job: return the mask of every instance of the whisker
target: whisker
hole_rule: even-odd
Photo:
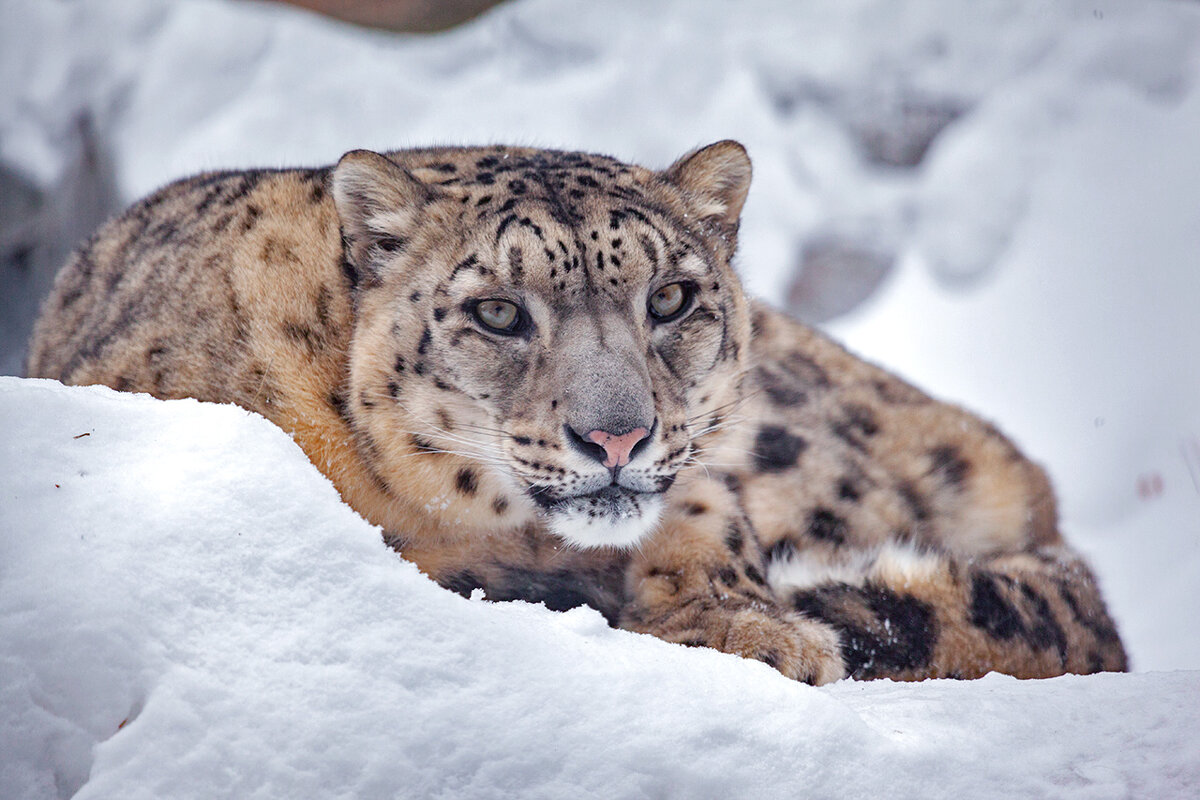
[[[446,435],[453,435],[452,433],[423,419],[403,403],[400,399],[389,394],[373,390],[365,393],[366,397],[392,402],[419,422]],[[500,428],[464,420],[455,420],[456,428],[485,433],[510,439],[517,439],[516,435]]]
[[[491,466],[505,468],[509,466],[504,462],[479,456],[473,453],[462,451],[444,449],[435,447],[420,450],[410,453],[403,454],[396,457],[398,459],[412,458],[422,456],[442,454],[453,455]]]
[[[733,399],[729,402],[720,404],[716,408],[707,410],[693,416],[688,417],[688,423],[693,422],[705,416],[724,415],[726,410],[736,408],[752,398],[756,397],[762,393],[763,389],[758,389],[745,393]]]
[[[682,463],[686,465],[693,465],[698,466],[705,471],[706,477],[711,479],[711,474],[706,464],[696,459],[689,456],[690,457],[685,458]]]
[[[724,429],[742,425],[745,421],[745,418],[737,418],[724,421],[715,425],[711,425],[694,432],[689,432],[692,439],[696,439]]]
[[[416,421],[424,425],[428,426],[429,430],[421,431],[403,431],[408,434],[425,436],[430,435],[431,431],[451,441],[491,452],[497,455],[504,455],[503,447],[495,443],[472,438],[450,431],[423,418],[414,412],[398,398],[376,392],[376,396],[392,401],[397,406]],[[519,437],[501,429],[478,424],[467,421],[457,421],[456,427],[471,431],[480,432],[515,440]]]

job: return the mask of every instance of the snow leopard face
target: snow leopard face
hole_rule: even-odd
[[[539,519],[570,544],[588,547],[634,545],[655,527],[665,491],[736,402],[749,329],[747,303],[729,263],[751,170],[742,146],[724,141],[689,155],[661,173],[585,154],[503,148],[428,151],[402,166],[378,154],[358,150],[343,157],[331,178],[348,260],[357,287],[357,318],[351,351],[350,394],[381,481],[414,486],[413,472],[429,477],[442,468],[449,493],[429,481],[430,506],[452,525],[496,527]]]

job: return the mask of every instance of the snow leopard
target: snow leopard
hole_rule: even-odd
[[[209,172],[171,183],[104,225],[75,252],[58,276],[31,341],[27,375],[175,398],[239,404],[284,429],[359,515],[382,528],[384,540],[447,590],[490,600],[540,602],[553,611],[590,605],[615,627],[764,662],[787,677],[817,685],[841,679],[973,678],[995,671],[1026,678],[1127,669],[1125,650],[1088,564],[1060,535],[1054,493],[1045,472],[990,423],[856,356],[823,334],[746,295],[732,264],[753,168],[744,146],[728,139],[693,151],[661,170],[589,153],[507,146],[447,147],[348,152],[332,167]]]

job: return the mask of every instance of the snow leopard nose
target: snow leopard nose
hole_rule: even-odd
[[[646,438],[650,434],[647,429],[639,427],[620,436],[616,436],[610,433],[598,430],[594,430],[587,434],[586,438],[604,449],[607,458],[601,464],[608,468],[627,465],[630,459],[630,455],[636,444]]]
[[[603,466],[610,469],[627,465],[633,456],[639,444],[647,442],[651,431],[644,427],[637,427],[623,434],[615,434],[601,430],[593,430],[582,436],[568,427],[568,433],[577,450],[601,462]]]

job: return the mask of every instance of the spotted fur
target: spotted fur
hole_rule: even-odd
[[[745,298],[731,266],[751,166],[740,144],[721,141],[656,172],[597,155],[506,147],[351,152],[332,168],[212,173],[173,183],[101,228],[64,267],[34,334],[28,374],[157,395],[239,403],[287,430],[354,509],[386,531],[387,540],[441,584],[459,593],[544,602],[553,610],[591,604],[614,625],[764,661],[795,679],[973,677],[994,669],[1025,677],[1125,669],[1125,654],[1090,572],[1059,536],[1053,495],[1044,474],[992,427],[851,355],[820,334]]]

